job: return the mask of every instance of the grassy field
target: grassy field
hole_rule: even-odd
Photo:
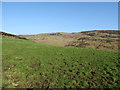
[[[3,70],[3,87],[6,88],[16,88],[20,87],[29,88],[69,88],[113,88],[119,88],[119,81],[118,77],[120,77],[118,69],[119,65],[118,59],[120,59],[120,57],[118,57],[118,52],[114,51],[97,50],[93,49],[89,49],[70,47],[62,47],[43,44],[38,43],[27,40],[17,39],[3,38],[2,42],[3,48],[2,54]]]

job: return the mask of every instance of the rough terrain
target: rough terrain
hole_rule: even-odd
[[[120,50],[118,47],[119,43],[120,39],[119,41],[120,35],[119,36],[120,32],[120,31],[114,30],[96,30],[92,31],[87,31],[75,33],[66,33],[62,32],[52,33],[46,33],[31,35],[18,35],[34,41],[47,44],[59,46],[70,46],[82,48],[89,48],[96,49],[109,50],[113,50],[117,51]]]

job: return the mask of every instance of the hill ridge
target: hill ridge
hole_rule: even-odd
[[[47,33],[36,34],[28,35],[19,35],[9,34],[4,32],[0,32],[0,33],[2,36],[3,37],[17,38],[20,39],[31,40],[37,42],[51,45],[67,47],[72,46],[72,47],[83,48],[101,49],[104,50],[113,50],[118,51],[120,48],[118,46],[120,35],[119,36],[120,32],[119,30],[94,30],[90,31],[86,31],[78,32],[69,33],[63,32]]]
[[[27,38],[16,35],[4,32],[0,32],[0,36],[4,37],[8,37],[20,39],[29,40]]]

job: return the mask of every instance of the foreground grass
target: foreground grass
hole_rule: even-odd
[[[60,47],[48,45],[40,44],[30,41],[17,39],[3,38],[3,49],[2,53],[3,57],[2,56],[3,62],[3,87],[8,88],[18,87],[31,88],[70,88],[68,87],[75,88],[104,88],[119,88],[119,84],[118,77],[119,77],[118,70],[119,65],[118,60],[118,53],[119,52],[88,49],[79,48],[67,47]]]

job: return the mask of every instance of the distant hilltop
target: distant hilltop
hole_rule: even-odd
[[[118,46],[120,39],[119,41],[120,35],[120,31],[118,30],[91,30],[93,31],[89,31],[75,32],[71,33],[63,32],[43,33],[39,34],[25,35],[17,35],[11,34],[4,32],[0,32],[0,37],[1,35],[4,39],[4,37],[13,38],[21,39],[30,40],[40,43],[52,45],[59,46],[69,47],[70,45],[70,47],[85,48],[99,49],[106,50],[113,50],[117,51],[120,50],[120,48]]]
[[[120,30],[90,30],[92,31],[88,30],[90,31],[86,31],[76,32],[72,32],[72,34],[75,33],[92,33],[93,32],[102,33],[115,34],[120,34]],[[67,34],[67,32],[52,32],[50,33],[40,33],[43,34],[47,34],[56,35]],[[12,37],[16,36],[20,36],[18,35],[16,35],[8,33],[1,31],[0,30],[0,35],[7,36],[14,36]],[[35,34],[31,34],[29,35],[33,35]],[[24,35],[26,34],[21,34]],[[38,34],[39,34],[39,33],[38,32]]]
[[[94,32],[102,33],[115,34],[120,34],[120,31],[118,30],[95,30],[91,31],[84,31],[81,33],[85,33]]]

